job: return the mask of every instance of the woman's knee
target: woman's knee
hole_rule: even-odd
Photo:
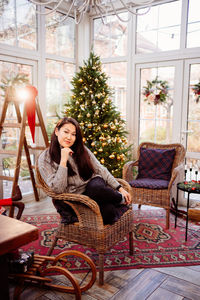
[[[85,194],[91,197],[92,196],[98,195],[103,192],[102,191],[102,190],[105,186],[105,180],[104,182],[103,178],[99,177],[94,177],[96,178],[91,179],[88,183],[86,187]]]

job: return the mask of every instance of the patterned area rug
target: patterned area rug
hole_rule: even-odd
[[[135,225],[134,238],[134,256],[129,256],[128,237],[126,237],[107,252],[105,256],[105,270],[114,270],[136,268],[167,267],[196,265],[200,264],[200,223],[193,223],[189,222],[188,241],[185,243],[185,220],[178,218],[178,227],[174,229],[174,216],[171,214],[171,223],[169,231],[165,229],[165,211],[161,209],[158,210],[134,211],[135,217],[133,221]],[[59,216],[56,214],[52,215],[24,216],[21,220],[39,227],[40,235],[38,240],[23,247],[24,250],[33,250],[36,254],[46,255],[49,247],[50,246],[55,235],[59,220]],[[59,240],[57,245],[54,250],[53,255],[57,254],[68,249],[81,251],[87,254],[98,266],[98,256],[94,249],[90,249],[86,247],[69,242]],[[67,266],[70,270],[77,271],[83,271],[87,269],[83,262],[71,257],[68,262]]]

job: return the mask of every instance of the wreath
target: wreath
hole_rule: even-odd
[[[196,102],[197,104],[199,102],[200,98],[200,79],[199,82],[193,86],[192,90],[194,94]]]
[[[148,103],[149,104],[154,103],[154,105],[161,104],[166,102],[168,97],[169,97],[168,90],[169,92],[169,86],[167,81],[163,81],[158,79],[158,75],[154,80],[151,81],[147,80],[146,84],[147,85],[143,87],[144,91],[143,94],[145,97],[144,101],[147,101]]]

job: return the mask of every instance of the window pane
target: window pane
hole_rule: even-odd
[[[36,24],[36,19],[35,6],[27,0],[11,0],[9,1],[4,1],[1,5],[0,29],[0,42],[6,44],[20,47],[33,50],[37,48]],[[16,6],[16,15],[15,12],[15,4]]]
[[[46,52],[48,53],[66,57],[74,58],[74,50],[75,28],[75,24],[73,18],[68,18],[64,22],[58,23],[58,20],[64,18],[62,17],[66,16],[58,12],[54,12],[46,16],[45,20],[46,22]]]
[[[200,38],[199,40],[200,32],[200,13],[199,15],[200,7],[200,1],[198,0],[190,0],[189,3],[188,25],[187,32],[187,46],[188,48],[195,47],[200,47]]]
[[[180,46],[180,35],[181,13],[181,2],[180,0],[168,3],[155,6],[153,6],[147,14],[141,16],[137,16],[136,44],[136,53],[150,53],[158,51],[164,51],[178,49]],[[138,12],[143,12],[147,9],[139,9]]]
[[[125,56],[127,53],[127,23],[123,22],[120,21],[117,17],[112,15],[107,17],[107,21],[106,24],[103,24],[101,18],[95,19],[94,22],[94,50],[96,54],[101,56],[103,58],[107,57],[120,56]],[[124,13],[119,15],[121,18],[125,19],[129,18],[127,13]]]
[[[109,77],[108,84],[112,87],[114,92],[113,101],[118,111],[120,111],[123,118],[125,119],[126,117],[126,101],[127,81],[127,63],[121,63],[123,62],[119,63],[114,63],[104,64],[103,67],[105,72]]]
[[[47,122],[49,124],[47,129],[51,130],[51,123],[57,120],[61,116],[64,109],[64,105],[68,100],[70,96],[71,85],[71,81],[75,71],[75,65],[68,63],[61,62],[50,60],[46,60],[46,88],[47,110]]]
[[[173,93],[174,71],[174,67],[160,67],[158,68],[149,68],[141,70],[141,76],[140,107],[140,123],[139,142],[146,141],[150,141],[160,143],[170,143],[172,140],[172,128],[173,106]],[[151,81],[155,79],[158,75],[158,80],[166,81],[169,87],[168,96],[166,99],[166,101],[155,105],[153,101],[151,102],[149,97],[149,101],[144,100],[149,96],[144,95],[145,91],[144,87],[147,86],[147,80]],[[155,94],[159,93],[160,91],[153,88],[154,92],[151,93]]]
[[[192,132],[188,134],[187,139],[187,151],[192,152],[199,152],[200,146],[199,131],[200,133],[200,101],[196,100],[198,99],[193,90],[194,84],[198,83],[200,79],[200,64],[193,64],[195,65],[191,65],[190,74],[189,98],[188,119],[188,129]]]
[[[0,82],[4,78],[10,79],[18,74],[27,74],[29,78],[30,84],[32,81],[32,67],[27,65],[18,64],[0,61]],[[20,133],[19,128],[9,128],[5,127],[2,132],[0,144],[0,148],[7,150],[16,150],[18,149]],[[32,193],[32,185],[29,172],[27,168],[26,157],[24,157],[21,164],[19,180],[18,182],[22,191],[23,195],[25,194]],[[0,156],[0,171],[3,175],[8,176],[13,176],[14,174],[16,163],[16,155],[11,155],[7,158],[5,154]],[[7,109],[5,123],[17,123],[16,111],[13,102],[10,102]],[[0,183],[3,187],[3,193],[2,197],[6,198],[10,197],[12,188],[12,181],[3,180]],[[5,95],[2,89],[1,91],[0,98],[0,113],[2,110],[3,104],[5,99]],[[31,141],[32,141],[29,128],[27,126],[26,131],[26,137],[29,145]],[[21,115],[24,107],[22,102],[20,105]]]

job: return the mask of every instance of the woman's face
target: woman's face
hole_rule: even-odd
[[[68,124],[64,124],[58,131],[58,128],[55,129],[55,133],[58,138],[58,141],[61,146],[65,148],[70,148],[74,143],[76,139],[76,128],[73,124],[69,123]]]

